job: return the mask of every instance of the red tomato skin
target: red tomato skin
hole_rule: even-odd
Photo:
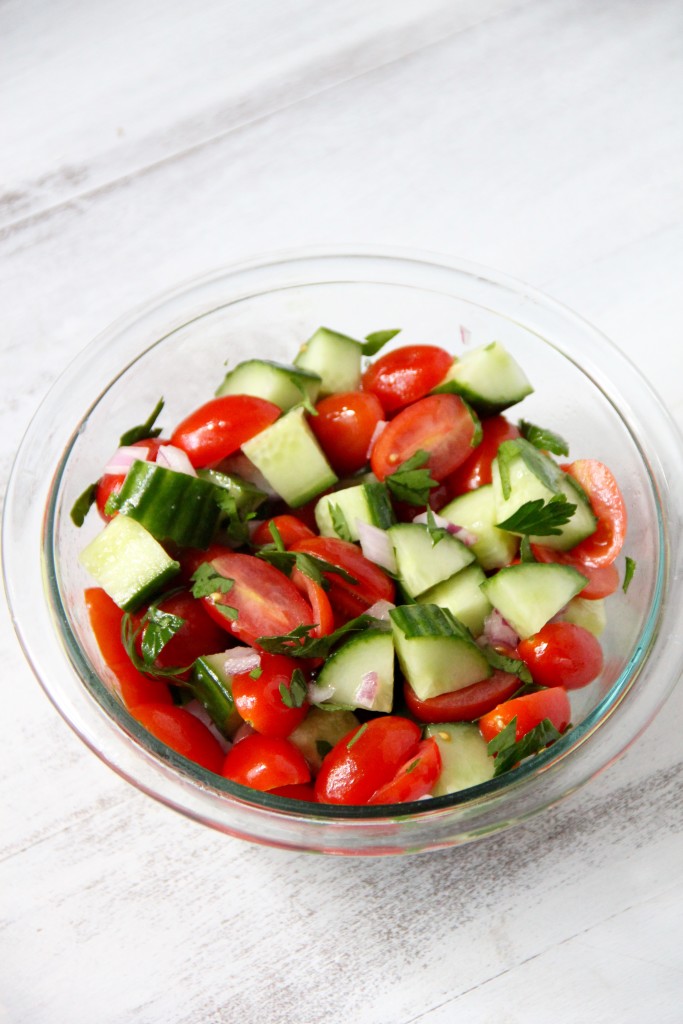
[[[438,346],[426,345],[412,345],[401,347],[382,356],[372,363],[363,375],[362,382],[363,391],[373,393],[378,399],[386,413],[394,413],[426,395],[443,380],[453,361],[452,355]]]
[[[590,684],[602,671],[604,659],[601,646],[596,637],[583,627],[567,622],[547,623],[538,633],[521,641],[518,648],[519,656],[528,667],[535,683],[548,687],[559,686],[567,690],[578,689]]]
[[[627,528],[627,512],[625,503],[617,482],[610,470],[601,462],[591,459],[576,461],[563,467],[581,486],[587,495],[594,513],[598,521],[595,533],[579,543],[571,552],[574,556],[595,567],[604,567],[612,564],[621,550],[625,539]]]
[[[295,660],[282,655],[273,655],[264,652],[261,656],[261,673],[258,678],[254,678],[248,673],[242,673],[232,676],[232,692],[236,708],[243,720],[251,725],[259,734],[285,738],[303,721],[308,711],[307,701],[300,707],[291,708],[284,704],[280,691],[280,685],[289,686],[294,670],[299,666]]]
[[[191,666],[198,656],[219,653],[226,649],[226,635],[207,613],[201,601],[193,597],[189,591],[181,591],[164,598],[158,602],[158,608],[162,611],[184,619],[185,623],[163,648],[154,663],[155,667],[164,669]],[[132,618],[137,627],[143,618],[146,609],[140,609]],[[146,626],[138,638],[137,648],[140,655]]]
[[[194,411],[175,428],[170,443],[186,452],[194,468],[203,468],[219,462],[235,452],[245,443],[280,417],[281,411],[277,405],[257,397],[241,395],[229,395],[212,399]]]
[[[430,794],[441,772],[442,760],[438,745],[434,737],[422,741],[415,752],[398,771],[392,780],[379,788],[368,800],[368,804],[382,804],[403,803],[420,799],[423,796]]]
[[[513,719],[517,716],[516,733],[517,742],[528,732],[547,717],[561,733],[571,721],[571,708],[566,691],[559,686],[525,695],[502,703],[479,719],[479,727],[483,738],[488,742],[501,732]]]
[[[98,482],[96,493],[96,506],[101,518],[108,523],[113,517],[104,511],[110,494],[117,494],[122,487],[126,474],[120,474],[104,474]],[[156,461],[156,455],[160,446],[170,443],[156,438],[151,438],[136,442],[130,447],[145,447],[149,449],[149,456],[148,461],[152,462]]]
[[[368,461],[368,449],[377,424],[384,419],[384,411],[378,398],[373,393],[350,392],[341,394],[334,394],[322,399],[316,406],[317,415],[309,417],[309,424],[335,472],[341,477],[353,474],[363,468]]]
[[[336,538],[315,537],[297,542],[290,548],[294,552],[301,551],[316,555],[345,570],[358,582],[354,584],[333,573],[324,573],[329,585],[328,596],[331,605],[337,616],[338,624],[361,614],[377,601],[383,599],[393,603],[395,596],[395,588],[391,579],[377,566],[365,557],[357,546],[349,542]]]
[[[294,515],[282,514],[273,517],[259,524],[252,536],[251,541],[256,548],[275,543],[269,524],[273,523],[279,534],[285,547],[289,547],[298,540],[317,535],[307,525]]]
[[[207,727],[198,719],[184,708],[159,704],[144,704],[130,708],[130,712],[143,727],[160,741],[183,756],[212,772],[220,774],[225,755],[219,743]]]
[[[123,701],[127,708],[146,703],[171,705],[173,703],[168,687],[164,682],[147,677],[138,671],[132,663],[121,641],[121,624],[123,613],[108,595],[100,588],[90,588],[85,591],[85,602],[90,625],[105,663],[117,680]]]
[[[289,799],[293,799],[311,802],[316,802],[314,786],[307,783],[305,784],[296,784],[281,786],[269,791],[274,795],[281,796]]]
[[[378,479],[383,480],[398,469],[400,465],[420,450],[426,451],[429,456],[426,466],[435,480],[440,482],[454,472],[471,453],[477,442],[480,421],[459,395],[451,394],[436,394],[423,398],[399,412],[383,431],[374,443],[371,455],[371,467]]]
[[[305,597],[311,606],[316,625],[312,632],[313,636],[319,637],[333,633],[335,626],[334,613],[329,599],[323,587],[296,568],[292,571],[291,580]]]
[[[223,776],[239,784],[261,791],[267,791],[286,786],[305,784],[310,781],[310,770],[304,757],[297,747],[286,739],[281,737],[265,736],[254,733],[233,746],[225,757],[222,769]]]
[[[618,570],[613,564],[595,566],[589,563],[576,554],[577,548],[563,552],[533,544],[532,551],[537,561],[548,563],[557,563],[571,566],[576,569],[587,578],[588,582],[579,595],[583,598],[591,600],[601,599],[609,596],[617,590],[620,582]]]
[[[387,716],[371,720],[354,729],[338,742],[324,759],[315,783],[316,796],[319,802],[342,804],[366,804],[375,792],[391,780],[410,757],[417,751],[421,736],[420,729],[413,721],[397,716]]]
[[[520,687],[521,683],[517,676],[496,670],[490,678],[462,689],[424,700],[420,700],[408,682],[404,682],[404,695],[407,707],[411,714],[420,721],[427,723],[468,721],[476,720],[513,695]]]
[[[520,431],[503,416],[500,415],[481,420],[482,440],[460,466],[443,481],[448,490],[448,500],[488,484],[492,483],[492,463],[502,442],[520,437]]]

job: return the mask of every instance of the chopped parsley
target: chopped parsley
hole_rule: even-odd
[[[374,332],[367,335],[362,346],[363,355],[368,356],[373,356],[385,345],[400,333],[400,329],[389,329]]]
[[[636,567],[636,561],[627,555],[625,561],[625,572],[622,587],[623,593],[627,592],[634,575]]]
[[[419,449],[394,472],[386,477],[385,483],[396,498],[409,504],[419,506],[428,504],[430,491],[438,486],[438,482],[432,478],[429,468],[425,468],[429,458],[429,452]]]
[[[518,427],[523,437],[536,448],[547,451],[559,456],[569,456],[569,445],[561,436],[548,429],[538,426],[523,419],[519,421]]]
[[[561,734],[547,717],[523,736],[519,741],[515,740],[517,720],[516,715],[501,732],[488,743],[488,753],[495,758],[495,768],[494,773],[496,777],[515,766],[519,761],[542,750],[553,742],[560,738]]]
[[[367,722],[360,726],[360,727],[349,740],[347,743],[347,750],[350,750],[353,746],[361,737],[364,734],[368,727],[368,723]]]
[[[339,504],[330,502],[329,507],[332,525],[335,532],[340,539],[351,542],[352,538],[347,519]]]
[[[154,427],[154,424],[161,412],[164,406],[164,400],[162,396],[148,418],[143,424],[133,427],[123,433],[120,438],[119,445],[122,447],[130,446],[141,440],[144,440],[156,437],[161,433],[161,428]]]
[[[216,594],[228,594],[234,585],[234,580],[226,577],[219,573],[210,562],[203,562],[191,576],[193,584],[191,591],[193,597],[199,598]]]
[[[75,526],[79,528],[83,525],[85,519],[90,508],[96,499],[98,483],[96,482],[89,485],[76,500],[73,505],[70,513],[70,517]]]
[[[282,683],[279,686],[279,690],[282,701],[285,706],[289,708],[299,708],[303,706],[307,696],[307,688],[305,678],[300,669],[296,668],[292,674],[289,685]]]
[[[503,521],[496,524],[498,528],[527,535],[542,536],[561,535],[560,527],[568,523],[577,508],[576,504],[568,502],[562,494],[556,494],[546,502],[541,498],[525,502],[513,514]]]

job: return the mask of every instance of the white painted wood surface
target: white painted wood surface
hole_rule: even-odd
[[[460,255],[511,273],[564,300],[607,332],[645,372],[681,423],[683,232],[683,9],[679,1],[475,0],[180,2],[2,0],[0,4],[0,304],[2,315],[1,469],[4,480],[27,419],[67,361],[121,312],[186,278],[259,251],[316,243],[404,244]],[[6,620],[2,621],[3,741],[0,750],[0,1021],[15,1024],[205,1024],[209,1022],[408,1024],[505,1021],[680,1022],[683,1018],[683,753],[683,687],[623,759],[569,801],[520,829],[466,848],[405,860],[342,861],[261,849],[205,831],[132,790],[97,761],[62,724],[31,676]]]

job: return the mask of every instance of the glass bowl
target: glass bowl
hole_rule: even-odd
[[[612,762],[651,721],[683,669],[680,519],[683,445],[674,425],[641,375],[603,335],[570,311],[515,281],[464,262],[412,253],[302,252],[250,261],[185,285],[119,321],[85,349],[55,385],[33,419],[17,455],[8,490],[4,526],[4,558],[7,593],[20,639],[37,678],[60,713],[91,749],[130,783],[183,814],[231,835],[285,848],[343,854],[382,854],[430,850],[467,842],[520,822],[566,797]],[[543,753],[496,779],[454,795],[387,807],[350,808],[300,803],[253,791],[214,776],[166,748],[140,727],[119,702],[88,627],[82,591],[88,582],[76,556],[100,526],[93,512],[79,532],[68,517],[74,499],[99,475],[122,430],[142,420],[162,393],[167,399],[162,421],[167,429],[212,395],[229,363],[257,354],[284,362],[321,323],[357,338],[383,328],[402,327],[396,343],[427,342],[462,351],[461,336],[475,345],[501,339],[524,367],[536,388],[518,413],[569,438],[572,458],[594,457],[611,466],[620,483],[629,509],[629,530],[624,552],[638,563],[631,587],[609,599],[604,672],[593,685],[572,695],[574,728]]]

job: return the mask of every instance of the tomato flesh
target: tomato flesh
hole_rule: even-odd
[[[417,800],[426,795],[430,794],[441,772],[442,762],[438,744],[434,738],[428,738],[420,743],[415,752],[397,772],[392,780],[379,788],[368,800],[368,804],[382,804],[401,803]]]
[[[546,687],[560,686],[566,689],[579,689],[589,684],[601,673],[603,666],[603,655],[601,645],[595,636],[583,627],[569,622],[547,623],[538,633],[520,642],[518,649],[520,658],[525,662],[535,682]]]
[[[395,591],[393,582],[378,566],[366,559],[357,546],[349,542],[336,538],[313,537],[295,543],[290,550],[304,552],[315,555],[344,570],[358,582],[353,583],[332,572],[323,573],[330,587],[327,593],[331,605],[340,620],[345,621],[362,613],[379,600],[394,601]]]
[[[512,440],[521,436],[520,431],[503,416],[499,415],[482,420],[482,440],[460,466],[443,481],[448,490],[448,499],[455,497],[492,483],[492,464],[500,445],[506,440]]]
[[[415,755],[420,742],[420,728],[413,722],[400,716],[388,716],[381,718],[373,719],[353,730],[340,740],[324,759],[315,784],[316,798],[321,802],[340,804],[364,804],[383,786],[390,782],[407,760]]]
[[[298,666],[296,660],[285,656],[262,653],[259,673],[255,679],[249,672],[234,675],[232,679],[232,693],[237,710],[244,721],[249,723],[258,733],[269,736],[286,737],[304,720],[308,710],[308,704],[305,700],[301,707],[290,707],[285,704],[282,698],[280,686],[289,687],[293,673]]]
[[[298,518],[290,514],[282,514],[273,517],[259,524],[251,538],[252,544],[257,547],[274,544],[274,538],[269,526],[273,523],[286,549],[298,540],[315,536],[314,531]]]
[[[520,688],[521,683],[517,676],[497,670],[489,678],[464,688],[421,701],[408,682],[404,682],[404,695],[408,709],[413,716],[422,722],[428,723],[470,721],[477,719],[510,697]]]
[[[579,483],[587,495],[593,511],[597,518],[596,532],[576,545],[572,552],[574,556],[593,566],[599,567],[611,565],[619,554],[623,545],[627,528],[627,514],[624,500],[615,478],[609,469],[602,463],[596,460],[585,459],[576,461],[564,467],[567,473]]]
[[[241,395],[229,395],[212,399],[193,412],[177,426],[171,438],[171,444],[185,451],[194,467],[201,468],[215,464],[237,451],[241,446],[276,420],[281,414],[280,408],[273,403],[257,397]]]
[[[520,739],[545,719],[549,719],[560,733],[566,729],[571,719],[571,709],[566,690],[561,687],[554,687],[521,696],[502,703],[479,719],[479,727],[484,739],[489,742],[503,730],[512,720],[516,717],[516,741]]]
[[[378,398],[373,393],[349,392],[330,395],[320,401],[316,406],[316,415],[309,418],[309,424],[337,476],[351,475],[364,467],[368,460],[368,449],[377,424],[384,419],[384,411]]]
[[[382,356],[371,364],[365,372],[362,379],[363,391],[373,393],[378,399],[386,413],[393,413],[405,407],[426,395],[443,380],[453,361],[452,355],[440,347],[428,345],[412,345],[399,348]]]
[[[265,736],[255,733],[246,737],[238,743],[234,744],[226,756],[222,768],[223,776],[239,784],[262,791],[267,791],[286,786],[300,785],[310,782],[310,770],[303,755],[295,745],[283,737]]]

